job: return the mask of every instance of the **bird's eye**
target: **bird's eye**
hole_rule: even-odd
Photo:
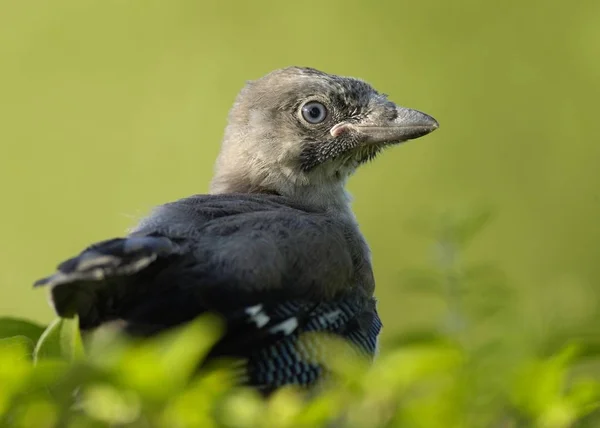
[[[327,110],[325,106],[319,102],[313,101],[309,102],[302,106],[301,110],[302,116],[308,123],[313,124],[317,124],[323,122],[327,116]]]

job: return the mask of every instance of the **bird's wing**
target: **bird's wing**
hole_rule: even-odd
[[[157,260],[166,259],[182,254],[186,251],[185,244],[181,245],[165,236],[132,236],[124,238],[116,238],[96,243],[83,250],[80,254],[59,264],[55,273],[34,283],[34,287],[45,286],[51,287],[51,301],[58,315],[62,317],[71,317],[78,314],[81,319],[82,328],[94,327],[106,321],[111,321],[118,318],[118,311],[125,301],[133,299],[135,288],[131,287],[131,283]]]

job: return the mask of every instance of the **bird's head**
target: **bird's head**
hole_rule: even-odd
[[[396,105],[363,80],[332,75],[310,68],[290,67],[275,71],[255,81],[249,82],[239,94],[231,111],[212,185],[212,193],[239,192],[260,192],[275,193],[324,207],[342,197],[345,201],[344,183],[358,166],[375,157],[383,148],[428,134],[438,127],[437,121],[427,114]]]

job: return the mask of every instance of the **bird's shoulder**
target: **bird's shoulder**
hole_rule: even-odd
[[[261,290],[274,294],[274,290],[305,296],[317,296],[321,299],[330,298],[347,288],[349,284],[365,291],[365,295],[371,295],[374,283],[368,246],[355,222],[343,216],[296,203],[277,195],[228,194],[224,195],[196,195],[159,206],[131,232],[132,237],[146,236],[166,237],[177,246],[182,257],[168,262],[168,271],[178,275],[192,269],[193,275],[211,283],[210,290],[229,292],[233,284],[244,284],[244,289],[252,291],[253,298]],[[187,267],[182,271],[180,263]]]
[[[345,218],[337,216],[309,205],[298,203],[282,196],[270,194],[235,194],[200,194],[187,197],[158,206],[131,231],[133,235],[159,234],[172,237],[190,237],[198,233],[204,233],[233,228],[242,229],[249,228],[257,230],[264,226],[269,226],[281,229],[296,230],[311,228],[339,229],[342,234],[351,234],[356,224]]]

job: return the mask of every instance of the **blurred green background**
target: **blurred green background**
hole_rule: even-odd
[[[442,125],[434,134],[391,150],[357,173],[350,183],[356,214],[372,248],[385,335],[411,327],[426,325],[444,311],[442,300],[402,288],[403,270],[431,262],[431,238],[414,232],[414,220],[439,213],[490,207],[496,215],[464,255],[467,260],[490,262],[502,268],[517,298],[525,330],[543,331],[556,323],[590,323],[598,311],[600,268],[600,136],[597,101],[600,95],[600,1],[525,1],[482,2],[470,0],[286,2],[282,1],[212,2],[193,0],[92,0],[4,1],[0,1],[0,179],[3,199],[0,226],[0,313],[48,321],[53,317],[43,290],[32,291],[32,281],[52,272],[57,263],[95,240],[118,236],[155,205],[187,195],[206,192],[230,105],[244,82],[286,65],[302,65],[365,79],[397,103],[431,113]],[[485,297],[487,290],[483,285],[476,291]]]

